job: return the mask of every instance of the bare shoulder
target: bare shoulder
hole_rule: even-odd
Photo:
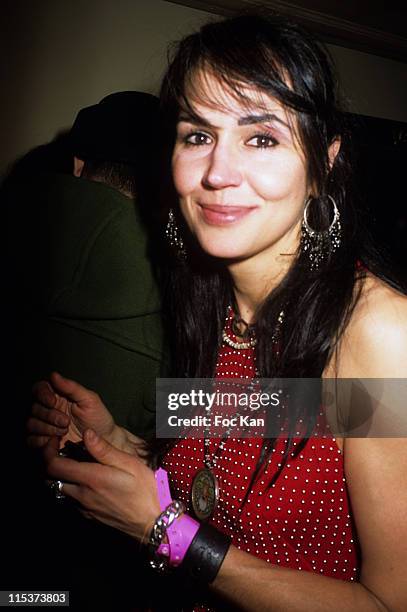
[[[402,328],[407,329],[407,296],[393,288],[380,279],[369,273],[361,283],[361,292],[350,321],[348,333],[353,333],[357,332],[365,336],[371,337],[373,331],[383,333]]]
[[[373,275],[369,274],[363,279],[359,298],[339,345],[337,360],[338,377],[379,378],[386,378],[407,377],[407,297],[391,287]]]

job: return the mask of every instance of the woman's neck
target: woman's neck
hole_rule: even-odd
[[[228,269],[232,278],[235,297],[240,316],[248,323],[255,323],[256,312],[267,296],[282,280],[287,273],[293,261],[295,255],[291,253],[287,254],[279,254],[271,260],[270,256],[262,258],[263,254],[259,254],[252,258],[242,261],[230,263]]]

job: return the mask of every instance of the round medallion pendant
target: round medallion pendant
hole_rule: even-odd
[[[203,468],[196,473],[192,485],[191,498],[192,496],[192,506],[195,514],[198,519],[203,521],[212,516],[216,508],[219,497],[219,487],[217,479],[213,473],[208,468]]]

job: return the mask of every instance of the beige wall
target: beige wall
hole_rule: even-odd
[[[5,33],[0,35],[4,64],[0,68],[3,73],[0,122],[2,144],[0,154],[0,171],[19,154],[54,137],[59,130],[70,126],[80,108],[97,102],[110,92],[135,89],[156,93],[164,67],[168,42],[181,37],[209,18],[206,13],[159,0],[10,0],[9,17],[1,20]]]
[[[0,156],[0,171],[18,155],[37,145],[52,139],[59,130],[70,126],[79,108],[96,102],[110,92],[135,88],[156,93],[165,63],[165,53],[168,42],[178,38],[208,18],[210,14],[160,0],[2,0],[1,62],[0,66],[2,87],[0,122],[2,141]],[[397,62],[338,47],[332,47],[348,95],[356,112],[398,120],[407,121],[407,65]]]
[[[351,104],[351,112],[407,122],[407,64],[381,57],[337,46],[330,45],[330,49],[337,66],[343,88]]]

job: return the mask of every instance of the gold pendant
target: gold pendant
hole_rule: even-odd
[[[192,497],[192,506],[195,514],[198,519],[203,521],[206,520],[212,516],[216,508],[219,498],[219,486],[216,476],[207,468],[203,468],[198,471],[195,476],[192,485],[191,495]]]

